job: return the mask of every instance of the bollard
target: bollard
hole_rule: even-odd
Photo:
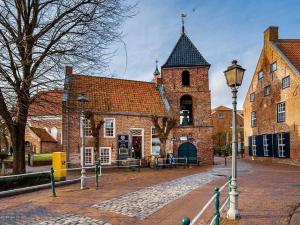
[[[55,186],[54,171],[54,170],[51,166],[50,173],[51,186],[52,192],[52,196],[55,197],[56,197]]]
[[[220,219],[219,204],[220,204],[219,199],[220,195],[219,188],[215,188],[214,193],[216,195],[214,201],[214,207],[215,223],[213,224],[218,225],[220,224]]]
[[[99,185],[99,167],[98,163],[96,163],[95,170],[96,185],[96,189],[98,189]]]
[[[82,167],[81,174],[81,190],[87,189],[87,182],[86,178],[87,178],[86,174],[86,170],[83,168]]]
[[[184,217],[182,220],[182,225],[189,225],[190,223],[190,219],[188,217]]]
[[[230,199],[231,185],[231,178],[233,177],[229,176],[228,179],[228,183],[229,181],[228,186],[228,199],[229,197],[228,204],[228,208],[230,208]]]

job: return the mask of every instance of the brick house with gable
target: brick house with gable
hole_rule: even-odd
[[[57,151],[62,151],[62,110],[63,90],[51,90],[49,91],[39,91],[33,98],[33,103],[30,105],[29,110],[26,130],[25,133],[26,151],[30,152],[41,153]]]
[[[231,144],[232,140],[232,109],[221,105],[213,109],[212,108],[212,113],[213,135],[213,140],[214,146],[219,146]],[[238,109],[237,114],[237,121],[238,143],[238,148],[239,150],[243,148],[244,132],[244,122],[243,111]]]
[[[270,157],[282,159],[287,158],[294,160],[300,160],[300,129],[300,96],[299,92],[300,80],[300,39],[278,39],[278,27],[270,27],[264,31],[264,44],[250,85],[244,103],[244,120],[245,130],[244,134],[246,151],[247,156],[262,157]]]
[[[161,67],[161,71],[156,67],[152,82],[137,81],[84,75],[74,73],[72,67],[66,67],[65,88],[63,110],[63,147],[67,152],[68,161],[74,164],[82,163],[82,158],[86,160],[85,165],[92,165],[95,161],[95,155],[99,155],[102,164],[111,164],[113,160],[131,157],[140,158],[148,164],[153,156],[160,155],[159,140],[152,123],[151,116],[156,115],[161,117],[167,114],[170,109],[178,111],[178,125],[172,130],[167,142],[167,151],[181,157],[187,156],[191,158],[190,163],[193,163],[194,157],[202,157],[207,164],[213,164],[211,105],[208,77],[208,71],[210,66],[187,36],[184,30],[165,64]],[[80,116],[81,110],[88,110],[94,113],[96,122],[102,120],[104,124],[100,131],[100,148],[94,150],[89,121],[85,119],[83,132],[80,127]],[[76,99],[82,94],[86,95],[89,100],[86,104],[80,104]],[[82,131],[86,137],[86,150],[84,154],[81,148],[81,141]]]

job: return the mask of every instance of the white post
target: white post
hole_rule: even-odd
[[[240,214],[238,208],[238,201],[237,180],[237,165],[236,161],[237,147],[237,137],[236,126],[237,119],[236,121],[237,108],[236,110],[237,104],[237,88],[233,86],[232,91],[232,102],[233,106],[232,115],[232,180],[231,185],[232,183],[232,189],[230,193],[230,207],[227,213],[227,218],[230,219],[234,220],[239,218]]]
[[[83,168],[82,167],[81,174],[81,190],[87,189],[87,181],[86,170]]]

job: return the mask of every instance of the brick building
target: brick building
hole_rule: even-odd
[[[231,144],[232,138],[232,109],[224,106],[219,106],[213,109],[212,108],[212,113],[213,135],[213,142],[214,146],[221,146]],[[244,122],[243,111],[238,109],[237,114],[237,123],[238,141],[238,145],[239,149],[243,148],[244,132]]]
[[[67,153],[68,160],[73,164],[80,164],[85,157],[85,165],[93,165],[96,155],[100,156],[102,164],[110,164],[116,159],[132,157],[141,158],[145,162],[149,162],[152,157],[159,155],[160,150],[158,137],[151,121],[151,116],[156,115],[160,117],[165,116],[171,108],[178,113],[178,126],[172,130],[167,142],[167,151],[179,156],[202,157],[206,163],[213,163],[211,109],[210,93],[208,81],[208,71],[210,66],[183,31],[171,54],[161,69],[161,73],[156,66],[152,82],[136,81],[75,74],[70,66],[66,68],[65,88],[63,114],[63,147]],[[84,132],[80,127],[80,114],[81,110],[94,112],[96,122],[105,121],[100,131],[100,149],[94,149],[94,140],[91,135],[90,121],[84,119]],[[90,101],[81,105],[76,99],[82,94],[86,95]],[[86,137],[86,149],[84,154],[81,148],[81,141],[82,131]]]
[[[300,159],[299,141],[300,109],[300,96],[299,92],[300,78],[300,39],[278,39],[278,27],[269,27],[264,33],[264,41],[262,50],[246,97],[244,103],[244,117],[245,133],[244,133],[246,152],[249,156],[284,158],[290,158],[295,161]]]
[[[38,153],[43,153],[47,152],[60,151],[62,148],[62,110],[63,90],[52,90],[50,91],[42,91],[38,92],[38,94],[34,96],[33,102],[30,106],[29,110],[29,114],[25,133],[26,151]]]

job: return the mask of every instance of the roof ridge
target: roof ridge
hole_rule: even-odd
[[[127,79],[121,78],[107,77],[95,75],[91,75],[75,74],[71,74],[75,76],[90,77],[102,79],[120,80],[125,81],[133,82],[138,83],[146,83],[155,85],[155,83],[150,81],[134,80]]]

